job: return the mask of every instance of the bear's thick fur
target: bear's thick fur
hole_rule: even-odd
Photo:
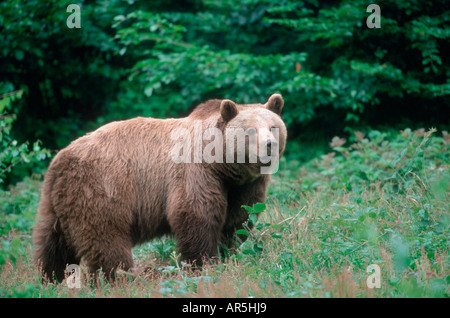
[[[186,118],[170,119],[137,118],[108,124],[74,141],[55,156],[50,165],[44,180],[38,212],[38,220],[33,232],[34,260],[48,278],[62,281],[67,264],[78,264],[83,257],[92,273],[102,267],[103,272],[111,275],[118,267],[126,270],[133,267],[132,247],[136,245],[167,233],[173,234],[183,259],[201,265],[202,258],[217,256],[220,243],[231,247],[235,241],[235,233],[248,218],[248,214],[241,206],[265,201],[266,189],[270,175],[259,173],[260,163],[228,163],[176,163],[169,155],[177,142],[170,135],[175,128],[185,128],[194,136],[193,122],[200,121],[203,128],[216,127],[225,134],[227,127],[255,128],[258,132],[261,128],[279,128],[279,156],[283,153],[286,141],[286,128],[280,117],[283,101],[281,95],[273,94],[266,104],[238,105],[229,100],[212,100],[200,105]]]

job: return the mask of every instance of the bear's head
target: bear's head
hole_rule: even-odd
[[[234,163],[241,164],[253,175],[268,174],[275,173],[278,168],[279,159],[285,150],[287,134],[286,128],[284,123],[280,116],[284,103],[281,95],[273,93],[265,104],[256,104],[240,105],[228,99],[222,100],[220,106],[220,114],[219,123],[224,134],[224,155],[226,163]]]

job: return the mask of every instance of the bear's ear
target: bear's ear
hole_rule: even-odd
[[[282,96],[279,94],[274,94],[272,95],[271,95],[268,101],[265,105],[267,109],[279,115],[281,115],[281,113],[284,103]]]
[[[226,99],[222,101],[220,107],[220,112],[221,116],[224,120],[226,122],[230,121],[232,119],[237,116],[238,112],[237,106],[233,101]]]

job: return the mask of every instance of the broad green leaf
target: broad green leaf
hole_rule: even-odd
[[[236,234],[241,235],[249,236],[249,234],[247,230],[243,229],[240,229],[236,231]]]
[[[257,203],[253,205],[253,212],[248,212],[251,213],[259,213],[264,212],[266,208],[266,204],[264,203]]]
[[[256,224],[256,223],[258,219],[256,214],[250,214],[249,217],[249,222],[253,223],[251,224]]]

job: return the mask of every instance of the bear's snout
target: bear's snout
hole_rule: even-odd
[[[278,147],[278,142],[276,140],[268,139],[267,139],[264,145],[265,146],[267,150],[267,154],[270,156],[272,155],[272,151],[274,151],[275,152]]]
[[[276,152],[276,149],[278,149],[278,142],[276,140],[272,139],[267,139],[265,143],[264,144],[265,149],[266,147],[267,155],[272,155],[272,151]]]

